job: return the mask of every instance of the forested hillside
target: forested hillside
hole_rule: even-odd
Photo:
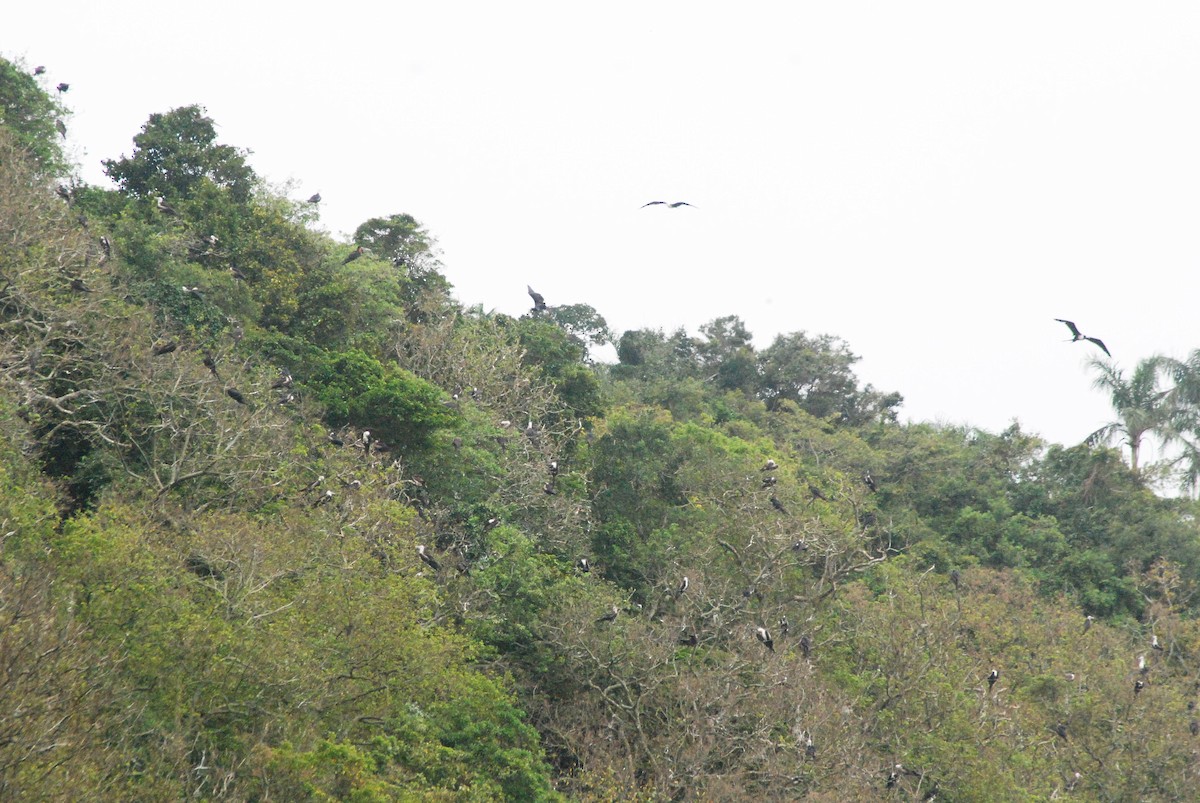
[[[518,319],[487,311],[489,299],[455,299],[431,233],[413,215],[385,209],[340,243],[319,227],[320,199],[289,199],[268,186],[198,105],[151,113],[128,153],[104,161],[114,190],[73,179],[57,128],[70,112],[25,66],[0,60],[0,798],[16,800],[696,801],[723,800],[1195,800],[1200,754],[1199,528],[1193,499],[1156,495],[1163,482],[1195,480],[1200,362],[1146,358],[1127,378],[1113,362],[1094,363],[1099,391],[1112,395],[1114,424],[1083,445],[1049,444],[1015,426],[1000,433],[898,421],[903,393],[862,385],[850,346],[835,335],[795,331],[760,349],[736,314],[689,331],[613,331],[586,299],[547,298]],[[1135,462],[1143,438],[1170,443],[1181,458],[1172,467]],[[590,355],[612,343],[620,362],[600,365]],[[1106,443],[1134,445],[1132,464]]]

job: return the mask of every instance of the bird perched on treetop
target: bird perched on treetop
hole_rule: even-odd
[[[178,214],[176,210],[166,202],[162,196],[157,196],[156,203],[157,209],[164,214],[175,216]]]
[[[359,246],[354,250],[340,263],[344,265],[357,259],[363,255],[365,248],[361,246]]]
[[[641,209],[653,205],[664,205],[674,209],[683,206],[695,207],[689,203],[681,201],[674,202],[654,201],[643,205]]]
[[[38,76],[43,75],[46,71],[45,66],[39,65],[34,68],[33,75]]]
[[[1069,329],[1072,335],[1071,343],[1081,340],[1086,340],[1098,346],[1105,354],[1111,358],[1111,354],[1105,345],[1099,338],[1083,335],[1076,326],[1074,322],[1063,319],[1054,319],[1057,321],[1065,324]]]
[[[307,199],[307,204],[317,204],[321,202],[322,198],[319,192],[314,194]]]
[[[999,677],[999,671],[993,667],[989,673],[987,680],[990,691],[993,688]]]
[[[869,470],[863,474],[863,479],[864,483],[868,486],[869,490],[873,492],[877,491],[877,486]]]
[[[547,306],[542,295],[533,290],[531,286],[527,285],[527,291],[534,303],[533,311],[538,312],[546,310]]]
[[[59,83],[56,87],[57,91],[61,93],[66,93],[69,89],[69,84],[64,82],[65,83]]]
[[[440,571],[440,563],[435,559],[431,555],[427,554],[425,545],[419,544],[416,548],[419,558],[431,568],[435,571]]]

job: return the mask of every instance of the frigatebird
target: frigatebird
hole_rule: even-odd
[[[204,353],[202,361],[203,365],[209,370],[215,378],[220,379],[215,358],[209,353]]]
[[[60,83],[56,86],[57,91],[61,93],[68,92],[70,84],[64,82]]]
[[[104,253],[105,260],[111,258],[111,243],[106,236],[101,236],[99,240],[102,249]]]
[[[547,306],[542,295],[533,290],[531,286],[527,284],[527,291],[534,303],[533,311],[538,312],[546,310]]]
[[[786,616],[782,616],[779,621],[779,625],[781,636],[785,636],[788,634],[790,627],[790,623]]]
[[[1086,340],[1098,346],[1105,354],[1111,358],[1111,354],[1103,342],[1099,338],[1083,335],[1079,330],[1074,322],[1063,319],[1054,319],[1057,321],[1065,324],[1069,329],[1072,335],[1071,343],[1081,340]]]
[[[596,624],[603,623],[614,622],[618,617],[619,613],[619,609],[615,604],[609,613],[607,613],[595,620]]]
[[[322,198],[319,192],[314,194],[307,199],[307,204],[317,204],[321,202]]]
[[[37,76],[43,75],[46,71],[46,67],[42,65],[37,65],[34,70],[32,75]]]
[[[1135,696],[1140,693],[1145,686],[1144,681],[1140,680],[1135,681],[1134,690]]]
[[[949,577],[952,583],[956,590],[960,588],[961,576],[958,570],[954,568],[950,573]]]
[[[677,592],[677,596],[681,596],[688,588],[690,584],[689,578],[685,575],[682,579],[678,587]]]
[[[365,248],[361,246],[359,246],[354,250],[340,263],[344,265],[357,259],[363,255]]]
[[[235,388],[233,386],[226,388],[225,392],[232,400],[241,405],[249,405],[243,394]]]
[[[993,688],[999,677],[999,671],[993,667],[989,673],[987,679],[989,691]]]
[[[159,356],[173,352],[179,347],[177,341],[172,340],[163,344],[155,345],[152,349],[152,354],[155,356]]]
[[[1083,631],[1085,634],[1090,629],[1095,619],[1095,616],[1088,614],[1090,615],[1085,616]]]
[[[70,285],[72,290],[79,292],[88,293],[94,292],[89,288],[87,287],[82,278],[77,277],[72,279]]]
[[[576,564],[582,573],[589,573],[591,569],[589,559],[585,557],[580,557]]]
[[[788,513],[785,507],[782,503],[776,496],[772,495],[770,501],[773,507],[779,512],[785,515]]]
[[[777,478],[774,476],[767,476],[762,478],[762,487],[767,488],[775,486],[777,482]]]
[[[875,492],[877,491],[877,486],[869,470],[863,474],[863,480],[865,484],[866,484],[870,491]]]
[[[1161,651],[1164,649],[1160,643],[1158,638],[1156,634],[1152,634],[1151,645],[1152,649]]]
[[[156,207],[161,213],[174,216],[178,216],[178,211],[168,204],[162,196],[157,196],[156,203]]]
[[[294,381],[292,375],[287,370],[283,370],[280,375],[271,385],[271,389],[285,389],[293,387]]]
[[[333,432],[328,432],[328,442],[332,445],[338,447],[345,446],[345,442],[343,439]]]
[[[67,134],[67,130],[65,125],[61,119],[55,119],[55,126],[56,130],[62,138],[65,138]]]
[[[692,204],[682,201],[673,202],[657,201],[653,201],[643,205],[641,209],[653,205],[664,205],[674,209],[683,206],[687,206],[695,208]]]
[[[762,472],[767,472],[776,470],[778,467],[777,463],[772,459],[768,459],[764,465],[760,470]]]
[[[811,653],[811,640],[806,634],[800,638],[798,643],[804,658],[809,658]]]
[[[416,548],[419,558],[426,564],[436,572],[440,570],[440,563],[435,559],[431,555],[427,554],[425,545],[419,544]]]
[[[771,652],[774,652],[773,640],[769,631],[765,627],[757,626],[755,632],[756,638],[768,648]]]

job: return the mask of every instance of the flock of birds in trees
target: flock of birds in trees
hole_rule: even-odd
[[[762,467],[761,489],[770,491],[769,502],[779,514],[788,515],[787,509],[775,492],[777,479],[774,473],[780,466],[770,458]],[[1111,358],[1111,352],[1100,338],[1083,334],[1072,320],[1054,319],[1068,327],[1072,342],[1089,341]],[[365,429],[358,440],[366,456],[388,451],[389,447]],[[1137,656],[1137,675],[1132,688],[1135,697],[1145,689],[1150,668],[1144,652]],[[270,387],[282,391],[281,405],[292,401],[293,377],[284,370]],[[775,653],[776,639],[768,627],[758,624],[753,627],[754,638],[770,653]],[[416,549],[418,559],[437,574],[443,566],[424,544],[417,544]],[[548,479],[542,490],[548,495],[555,495],[560,463],[552,458],[547,465]],[[153,344],[151,354],[158,357],[176,352],[180,346],[176,339]],[[527,284],[527,292],[533,302],[532,312],[536,314],[549,310],[544,297]],[[698,647],[701,636],[685,626],[677,643],[686,647]],[[897,763],[889,772],[885,787],[894,788],[903,774],[916,774]],[[249,406],[250,402],[236,386],[227,385],[223,393],[238,405]],[[613,623],[620,617],[621,608],[615,605],[595,620],[596,625]],[[221,380],[216,358],[206,351],[201,361],[215,379]],[[809,505],[818,500],[829,503],[829,498],[817,485],[808,482]],[[685,201],[651,201],[640,207],[661,206],[673,209],[695,206]],[[993,694],[1002,673],[993,666],[985,678],[989,695]],[[167,216],[178,216],[178,211],[159,195],[156,199],[156,210]],[[201,286],[184,285],[179,289],[183,295],[200,301],[204,298]],[[796,645],[805,659],[811,657],[812,643],[809,635],[802,635]],[[344,266],[370,252],[359,244],[341,261]],[[1069,741],[1068,723],[1060,721],[1049,728],[1063,741]],[[692,581],[684,574],[675,589],[674,596],[677,600],[688,591]],[[575,566],[583,575],[592,572],[592,563],[587,556],[578,558]],[[862,476],[862,481],[872,493],[878,490],[878,484],[868,469]],[[810,733],[805,733],[805,752],[810,759],[816,756],[816,748]],[[92,293],[81,278],[75,276],[69,285],[77,292]],[[105,261],[112,257],[112,245],[106,236],[99,240]],[[780,637],[787,637],[791,628],[787,616],[782,616],[778,624]],[[948,576],[957,594],[963,582],[960,573],[953,569]],[[334,490],[326,490],[313,503],[314,507],[328,503],[334,496]],[[538,437],[538,426],[530,419],[524,433],[533,441]],[[205,564],[199,567],[188,566],[205,577],[215,576],[215,570]],[[327,438],[333,446],[346,446],[345,439],[330,431]],[[1200,719],[1193,718],[1188,725],[1193,736],[1200,736]],[[1151,634],[1151,653],[1164,650],[1156,634]],[[234,265],[229,268],[235,280],[245,280],[246,276]],[[1086,615],[1082,629],[1085,634],[1093,626],[1094,616]],[[315,491],[326,480],[322,474],[305,491]],[[62,120],[55,120],[55,128],[61,136],[66,137],[66,128]],[[306,204],[319,204],[323,198],[319,192],[307,198]],[[1077,771],[1067,785],[1068,792],[1080,781],[1081,775]],[[210,251],[218,245],[216,235],[205,238]],[[60,186],[57,193],[70,203],[71,192]],[[68,92],[69,84],[60,82],[56,88],[59,93]],[[799,551],[807,548],[803,541],[796,541],[792,548]],[[33,72],[36,77],[45,73],[45,66],[37,66]],[[493,517],[486,523],[489,529],[499,522]],[[1068,672],[1064,677],[1073,682],[1076,674]],[[754,594],[754,588],[742,593],[748,597]],[[462,439],[455,439],[455,447],[459,448]],[[1196,703],[1190,703],[1188,709],[1193,712]]]

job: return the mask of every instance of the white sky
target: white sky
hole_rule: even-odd
[[[832,3],[564,2],[345,2],[330,4],[215,2],[195,4],[60,0],[5,9],[0,54],[47,66],[47,86],[69,81],[70,143],[87,181],[104,182],[99,160],[131,153],[132,139],[150,114],[195,102],[206,106],[225,143],[252,150],[251,165],[272,182],[294,181],[297,199],[321,191],[323,226],[345,236],[366,218],[406,211],[422,221],[440,242],[445,270],[461,302],[518,315],[528,309],[527,282],[552,304],[591,303],[615,329],[696,327],[720,315],[739,314],[764,347],[780,332],[834,333],[860,355],[859,378],[905,396],[902,419],[965,423],[997,431],[1013,420],[1055,442],[1075,443],[1108,419],[1109,409],[1084,367],[1090,344],[1068,344],[1059,316],[1104,339],[1122,367],[1157,352],[1180,357],[1200,346],[1195,314],[1200,278],[1200,4],[1180,2]],[[638,208],[649,200],[688,200],[696,209]]]

